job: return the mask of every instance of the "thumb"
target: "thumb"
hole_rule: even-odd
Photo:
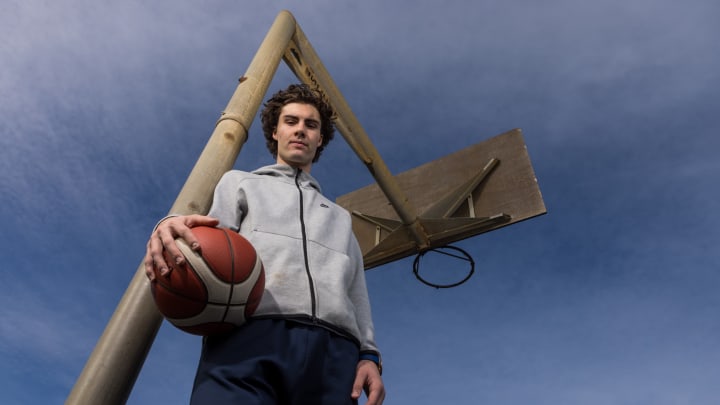
[[[352,399],[356,400],[360,398],[363,388],[363,379],[359,372],[356,376],[353,386],[351,396]]]

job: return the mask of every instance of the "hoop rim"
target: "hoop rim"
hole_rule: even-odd
[[[451,288],[456,287],[468,281],[475,271],[475,263],[470,254],[466,251],[458,247],[450,245],[445,245],[439,247],[431,248],[418,253],[415,258],[413,264],[413,272],[415,276],[420,282],[436,289],[445,288]],[[459,281],[454,283],[444,284],[434,283],[424,278],[420,275],[420,259],[427,253],[432,251],[450,256],[455,257],[461,260],[467,260],[470,264],[470,269],[465,277]],[[439,251],[443,249],[450,249],[460,253],[465,257],[463,257],[445,252]]]

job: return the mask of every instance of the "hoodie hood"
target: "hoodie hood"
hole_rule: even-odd
[[[294,183],[297,172],[300,171],[299,182],[302,187],[306,187],[313,188],[319,192],[322,192],[321,187],[318,181],[308,173],[294,167],[288,165],[276,164],[274,165],[264,166],[253,171],[252,174],[273,176],[274,177],[287,179],[289,181]]]

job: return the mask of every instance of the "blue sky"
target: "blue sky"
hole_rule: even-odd
[[[720,395],[716,379],[720,372],[720,276],[718,203],[720,104],[719,3],[711,0],[668,0],[426,1],[185,1],[123,2],[11,0],[0,3],[0,256],[0,402],[11,405],[63,403],[142,258],[149,230],[169,209],[250,60],[280,9],[291,10],[393,173],[399,173],[517,127],[522,128],[549,214],[458,243],[475,257],[477,272],[464,286],[438,291],[416,281],[409,258],[367,272],[379,344],[385,359],[386,404],[510,404],[661,405],[714,403]],[[163,325],[128,402],[132,404],[187,403],[199,349],[199,339]],[[339,136],[312,171],[332,199],[373,182],[372,178]],[[255,123],[236,166],[248,170],[271,162]],[[294,80],[282,65],[270,90],[278,90]]]

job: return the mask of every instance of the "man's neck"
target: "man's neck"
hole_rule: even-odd
[[[278,158],[276,162],[276,163],[280,165],[284,165],[299,169],[308,174],[310,174],[311,169],[312,167],[312,163],[303,166],[296,164],[290,163]]]

